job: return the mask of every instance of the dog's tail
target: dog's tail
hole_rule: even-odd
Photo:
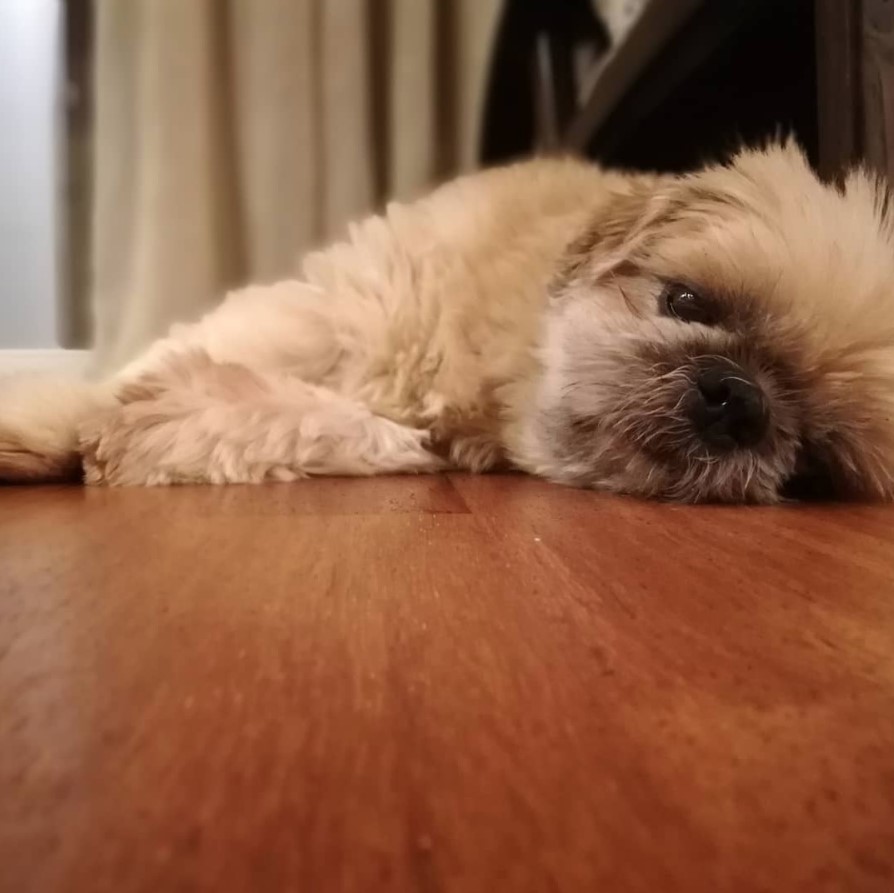
[[[81,474],[81,459],[78,434],[80,424],[94,412],[110,403],[110,391],[107,386],[82,380],[71,380],[28,374],[0,378],[0,483],[35,483],[78,479]]]

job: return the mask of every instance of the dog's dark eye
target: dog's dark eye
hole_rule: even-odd
[[[660,309],[666,315],[687,323],[700,323],[706,325],[714,325],[717,321],[716,309],[712,302],[708,300],[687,286],[680,284],[670,284],[665,287],[659,300]]]

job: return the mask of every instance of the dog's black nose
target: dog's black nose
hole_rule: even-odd
[[[718,363],[698,373],[692,415],[693,421],[702,439],[711,446],[731,448],[737,446],[745,447],[757,445],[766,433],[769,421],[767,402],[759,386],[739,367],[731,363]]]

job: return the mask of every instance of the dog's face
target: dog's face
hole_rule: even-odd
[[[569,253],[552,293],[544,358],[545,373],[532,430],[541,473],[567,482],[684,501],[774,502],[787,496],[887,498],[894,496],[894,241],[884,193],[868,175],[853,174],[842,189],[821,185],[795,147],[743,153],[732,164],[685,177],[649,182],[630,181],[627,193],[615,195]]]

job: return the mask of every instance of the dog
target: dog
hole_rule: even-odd
[[[0,481],[60,480],[79,475],[89,484],[122,485],[288,481],[310,475],[358,475],[410,472],[520,470],[564,484],[682,502],[772,503],[795,497],[890,499],[894,493],[894,220],[884,185],[866,171],[853,170],[839,186],[821,183],[793,141],[739,151],[731,160],[680,176],[615,172],[574,159],[536,159],[463,177],[408,205],[398,205],[351,228],[348,240],[306,258],[301,279],[237,290],[203,320],[177,327],[106,384],[13,379],[0,386]]]

